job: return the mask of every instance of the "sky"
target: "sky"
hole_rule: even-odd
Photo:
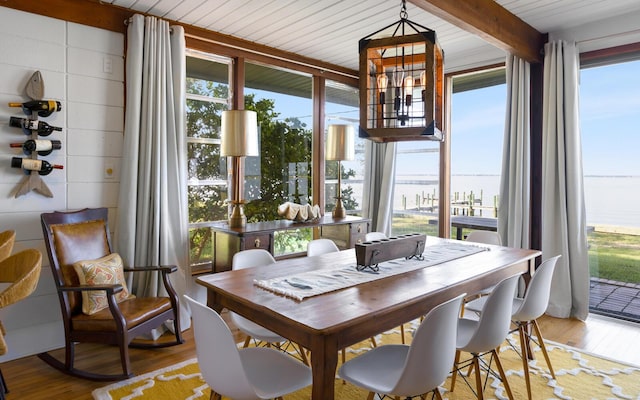
[[[640,61],[624,63],[581,70],[580,95],[580,118],[582,138],[583,170],[586,176],[640,176]],[[452,175],[500,175],[506,95],[506,84],[481,89],[454,94],[452,101],[452,125],[450,135],[452,150]],[[434,142],[399,142],[397,169],[398,175],[419,174],[437,174],[438,162],[437,153],[405,153],[417,149],[438,147]],[[282,117],[299,116],[311,126],[311,100],[277,95],[269,93],[264,95],[276,99],[276,111],[281,112]],[[327,109],[328,114],[341,111],[340,106]]]
[[[611,176],[640,176],[640,60],[614,65],[582,69],[580,79],[580,122],[582,138],[583,164],[584,175]],[[452,174],[499,174],[501,162],[506,90],[506,84],[480,90],[458,93],[453,96],[452,113]]]

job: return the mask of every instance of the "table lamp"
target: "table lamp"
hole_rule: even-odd
[[[229,217],[229,228],[241,228],[246,226],[246,217],[244,213],[244,207],[245,201],[243,200],[244,186],[244,157],[249,156],[259,156],[258,147],[257,112],[248,110],[228,110],[222,112],[221,125],[221,144],[220,155],[223,156],[231,157],[231,162],[232,180],[231,184],[233,209]]]
[[[325,159],[331,161],[338,161],[338,183],[336,201],[335,207],[332,213],[333,218],[343,218],[347,215],[343,205],[341,189],[341,161],[354,159],[354,143],[355,131],[352,125],[344,124],[335,124],[328,127],[326,143],[326,154]]]

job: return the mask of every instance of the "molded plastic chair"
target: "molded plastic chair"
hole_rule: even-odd
[[[369,242],[372,241],[376,240],[387,239],[387,237],[384,233],[380,232],[370,232],[365,235],[365,241]]]
[[[527,388],[528,398],[531,399],[531,388],[528,364],[529,355],[532,354],[530,347],[530,341],[534,339],[530,336],[531,326],[535,331],[537,339],[536,343],[540,346],[551,375],[555,380],[555,374],[550,361],[543,338],[536,320],[544,314],[547,308],[549,300],[552,280],[555,267],[560,256],[555,256],[544,261],[535,271],[523,298],[515,297],[513,300],[513,309],[511,319],[516,326],[520,337],[521,353],[526,384]],[[467,307],[482,314],[486,302],[486,298],[480,298],[467,304]]]
[[[0,309],[18,302],[26,298],[36,289],[40,276],[42,260],[42,255],[38,250],[32,249],[27,249],[7,257],[0,261],[0,282],[10,284],[0,292]],[[0,321],[0,355],[5,355],[8,349],[4,339],[5,331],[4,327]],[[2,372],[0,370],[0,399],[5,399],[4,394],[8,392]]]
[[[481,375],[481,362],[488,377],[491,365],[491,360],[495,360],[501,379],[504,385],[509,399],[514,399],[496,349],[506,338],[509,330],[513,306],[513,299],[520,275],[515,275],[500,282],[486,299],[485,307],[478,320],[463,318],[458,319],[457,348],[451,383],[451,391],[453,392],[458,371],[472,364],[475,373],[477,399],[483,399],[483,385]],[[462,351],[470,353],[471,359],[460,362],[460,355]],[[485,354],[490,354],[492,359],[487,363],[480,358]]]
[[[501,245],[501,238],[499,234],[494,231],[478,230],[474,230],[469,233],[466,238],[466,241],[484,244],[495,245]],[[465,299],[465,305],[463,305],[461,316],[463,316],[464,312],[467,308],[466,305],[471,301],[480,297],[488,295],[492,291],[494,287],[492,286],[472,295],[467,299]]]
[[[310,241],[307,246],[307,256],[309,257],[316,256],[328,253],[341,251],[331,239],[322,239],[315,239]],[[346,353],[344,348],[341,352],[342,356],[342,362],[344,363],[346,359]],[[370,339],[374,348],[377,346],[375,338],[371,337]]]
[[[469,233],[466,238],[466,241],[494,245],[501,245],[501,238],[499,234],[494,231],[480,230],[474,230]]]
[[[147,348],[167,347],[183,343],[179,322],[179,305],[178,298],[169,278],[170,273],[177,271],[177,266],[138,266],[131,268],[123,268],[125,273],[133,273],[153,271],[160,276],[167,295],[162,297],[130,297],[118,303],[115,295],[124,289],[121,284],[89,285],[81,285],[73,264],[83,260],[96,260],[112,253],[107,207],[67,212],[56,212],[40,214],[45,242],[62,312],[62,319],[65,335],[65,357],[64,362],[46,352],[37,355],[51,366],[67,374],[82,378],[101,381],[126,379],[133,376],[130,367],[128,347]],[[119,349],[122,374],[101,374],[79,369],[74,366],[75,356],[75,345],[82,342],[117,345]],[[82,292],[99,290],[105,292],[109,306],[93,314],[89,315],[83,313]],[[147,341],[133,342],[134,338],[141,336],[162,325],[168,320],[172,320],[175,340]]]
[[[0,261],[6,259],[12,252],[15,241],[15,235],[16,237],[15,231],[11,230],[7,230],[0,233]]]
[[[442,399],[437,387],[444,382],[448,375],[456,352],[456,338],[457,320],[464,293],[431,309],[415,333],[411,345],[382,345],[344,363],[339,370],[339,376],[349,382],[370,391],[368,399],[372,400],[375,393],[393,396],[418,396],[433,391],[437,399]]]
[[[327,253],[341,251],[333,241],[329,239],[325,239],[321,238],[322,239],[316,239],[309,242],[307,246],[307,256],[312,257],[310,256],[315,256]]]
[[[211,399],[220,399],[224,396],[235,400],[282,399],[283,396],[308,386],[312,383],[311,369],[287,355],[274,349],[261,347],[253,347],[239,350],[234,342],[233,335],[224,321],[215,311],[185,295],[184,298],[189,305],[192,315],[197,358],[203,378],[211,388]]]
[[[235,327],[245,334],[246,338],[244,344],[244,348],[248,347],[252,338],[265,344],[268,348],[273,344],[278,344],[288,342],[287,339],[234,312],[230,311],[229,316]],[[276,262],[272,255],[267,251],[263,249],[250,249],[235,253],[232,259],[232,269],[236,270],[272,264]],[[299,346],[297,350],[303,362],[308,365],[308,361],[305,353]]]

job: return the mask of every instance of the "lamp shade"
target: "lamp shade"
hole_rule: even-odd
[[[354,143],[355,131],[352,125],[344,124],[337,124],[335,125],[330,125],[328,128],[326,144],[325,160],[338,160],[336,161],[350,160],[354,160]]]
[[[259,156],[258,147],[257,116],[256,111],[244,110],[228,110],[222,112],[221,127],[221,145],[220,156]]]

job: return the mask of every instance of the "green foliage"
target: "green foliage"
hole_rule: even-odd
[[[588,238],[589,250],[589,265],[591,276],[593,276],[620,282],[640,283],[640,236],[636,235],[612,233],[595,231],[589,234]]]
[[[288,201],[303,204],[311,203],[312,178],[311,171],[312,130],[297,118],[279,119],[280,115],[275,109],[275,101],[271,99],[256,99],[254,94],[245,95],[245,109],[257,111],[260,139],[260,160],[258,166],[255,158],[249,157],[245,159],[245,199],[249,200],[244,209],[248,222],[270,221],[282,218],[277,213],[277,206]],[[189,222],[199,222],[225,220],[227,216],[227,169],[226,160],[220,157],[218,144],[210,143],[188,143],[188,178],[213,183],[206,185],[190,186],[188,192]],[[187,130],[191,137],[202,139],[220,139],[221,112],[227,109],[225,102],[209,102],[190,99],[187,103]],[[276,236],[275,251],[290,252],[304,251],[310,235],[309,229],[299,232],[289,232]],[[228,98],[228,86],[207,81],[187,78],[187,92],[222,99]],[[211,229],[195,229],[190,232],[191,261],[197,261],[210,253]],[[343,188],[342,193],[345,206],[349,209],[357,209],[358,205],[353,198],[353,188]],[[355,170],[342,170],[342,179],[355,176]]]
[[[245,109],[257,111],[261,138],[260,142],[261,150],[259,171],[260,175],[257,185],[249,185],[247,197],[252,200],[245,206],[245,213],[249,221],[253,222],[279,219],[277,212],[277,206],[287,201],[305,204],[310,203],[311,183],[311,153],[312,131],[306,125],[296,118],[288,118],[284,120],[277,120],[280,114],[274,111],[274,100],[268,99],[261,99],[256,101],[254,95],[246,95],[245,100]]]

